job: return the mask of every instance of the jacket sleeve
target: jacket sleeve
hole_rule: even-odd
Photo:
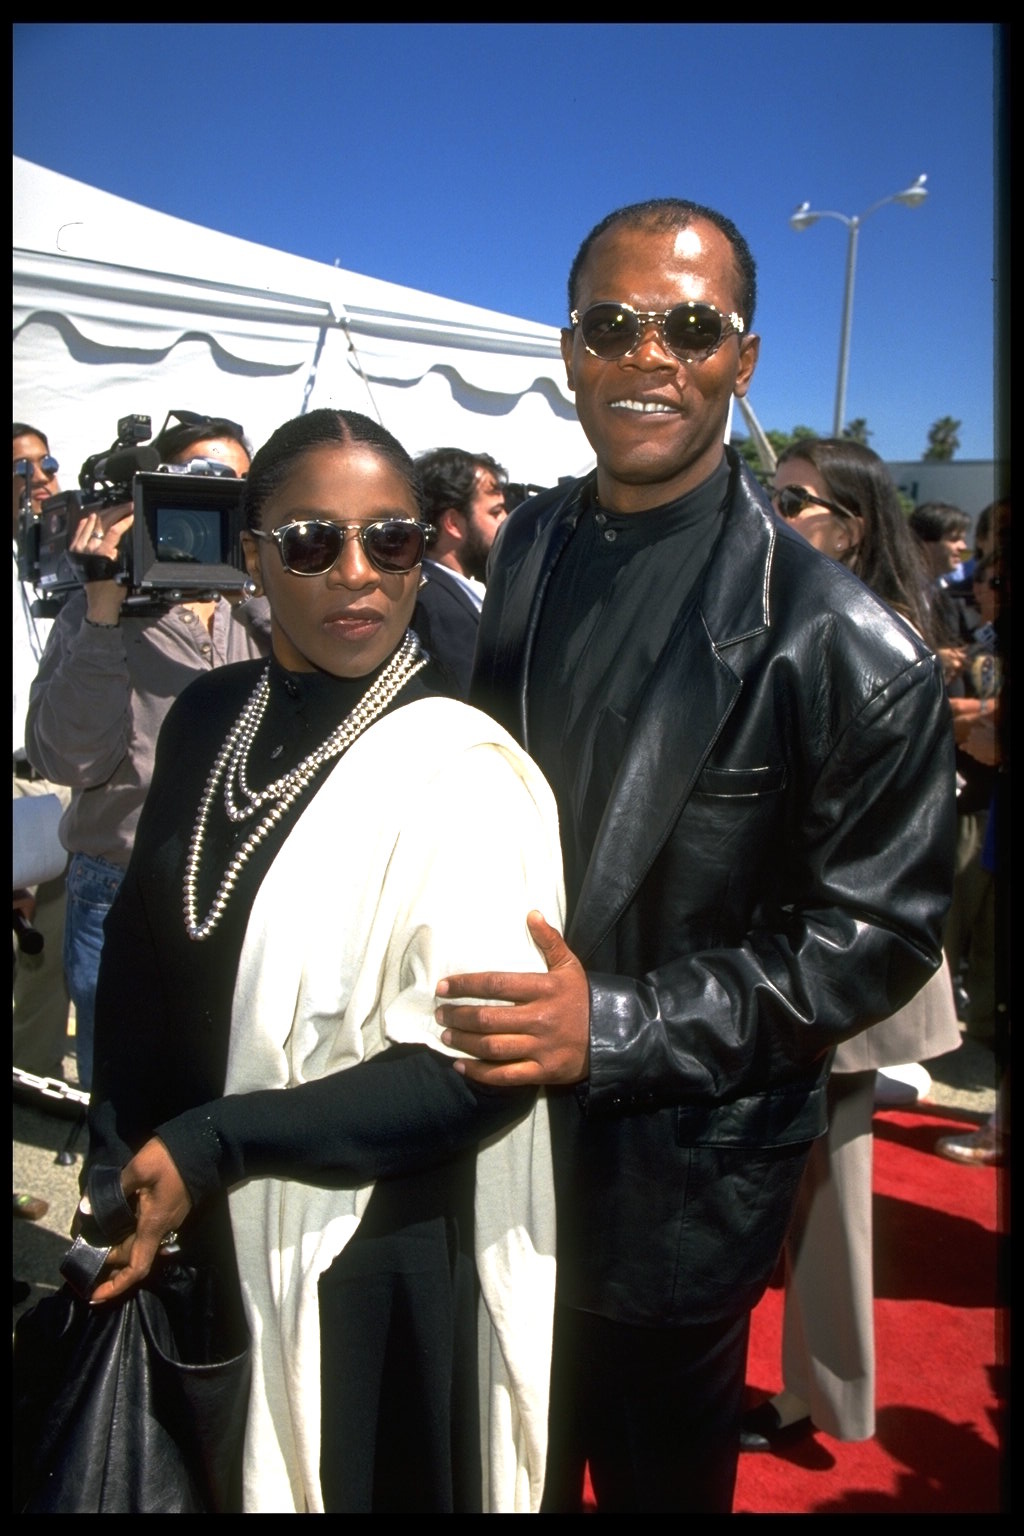
[[[105,784],[125,756],[131,737],[130,683],[123,627],[106,628],[85,624],[85,596],[75,592],[62,607],[52,627],[35,681],[32,685],[26,723],[26,752],[34,767],[50,781],[82,789]]]
[[[896,1011],[922,986],[941,961],[941,930],[950,895],[955,834],[955,796],[948,708],[938,666],[931,657],[908,667],[869,699],[837,738],[804,800],[790,809],[786,846],[773,893],[756,907],[746,931],[727,944],[697,945],[641,977],[591,973],[591,1072],[583,1097],[589,1112],[634,1110],[690,1101],[714,1103],[764,1091],[769,1083],[798,1076],[845,1039]],[[672,834],[683,858],[687,850],[688,808]],[[700,844],[690,844],[691,855],[700,858]]]
[[[425,571],[425,584],[419,595],[413,617],[412,626],[431,655],[447,672],[454,683],[459,697],[465,697],[468,693],[478,626],[478,615],[471,611],[468,598],[462,600],[445,586],[445,577],[436,575],[437,567],[431,564]]]

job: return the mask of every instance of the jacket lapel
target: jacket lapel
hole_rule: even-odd
[[[672,829],[742,688],[742,676],[729,664],[729,647],[766,633],[769,622],[767,587],[775,534],[772,518],[743,468],[735,464],[723,529],[709,562],[696,602],[687,606],[667,642],[639,706],[593,850],[567,937],[572,948],[584,960],[598,945],[629,903]]]
[[[535,538],[522,560],[515,580],[510,582],[493,664],[493,674],[509,681],[515,692],[517,711],[513,732],[529,751],[527,684],[547,585],[560,555],[571,538],[584,505],[586,488],[593,479],[592,475],[574,485],[567,499],[552,510],[551,516],[538,525]]]

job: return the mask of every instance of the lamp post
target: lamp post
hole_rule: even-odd
[[[833,436],[838,438],[841,434],[844,418],[852,316],[852,307],[857,245],[861,224],[872,213],[887,203],[898,202],[912,208],[920,205],[927,198],[926,175],[922,173],[913,184],[902,191],[888,196],[873,204],[861,215],[849,216],[830,210],[812,210],[808,202],[802,202],[790,217],[789,223],[798,232],[808,228],[822,217],[837,219],[849,229],[839,361],[833,427]]]

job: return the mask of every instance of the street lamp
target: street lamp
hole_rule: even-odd
[[[887,203],[898,202],[912,208],[920,205],[927,198],[926,175],[922,173],[913,184],[902,191],[884,198],[873,204],[862,215],[848,216],[829,210],[812,210],[808,202],[801,203],[790,217],[789,223],[798,232],[808,228],[822,217],[837,219],[847,226],[849,233],[840,349],[833,429],[833,436],[838,438],[841,434],[844,416],[852,316],[852,305],[857,244],[860,226],[869,215]]]

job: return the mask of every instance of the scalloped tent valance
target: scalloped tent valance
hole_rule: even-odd
[[[157,431],[169,409],[186,408],[240,420],[256,446],[287,418],[324,404],[354,409],[379,418],[414,453],[446,443],[491,453],[508,468],[511,478],[543,485],[581,472],[594,462],[565,384],[556,329],[300,258],[167,216],[14,157],[14,412],[47,432],[72,486],[80,463],[112,442],[120,416],[149,414]]]

